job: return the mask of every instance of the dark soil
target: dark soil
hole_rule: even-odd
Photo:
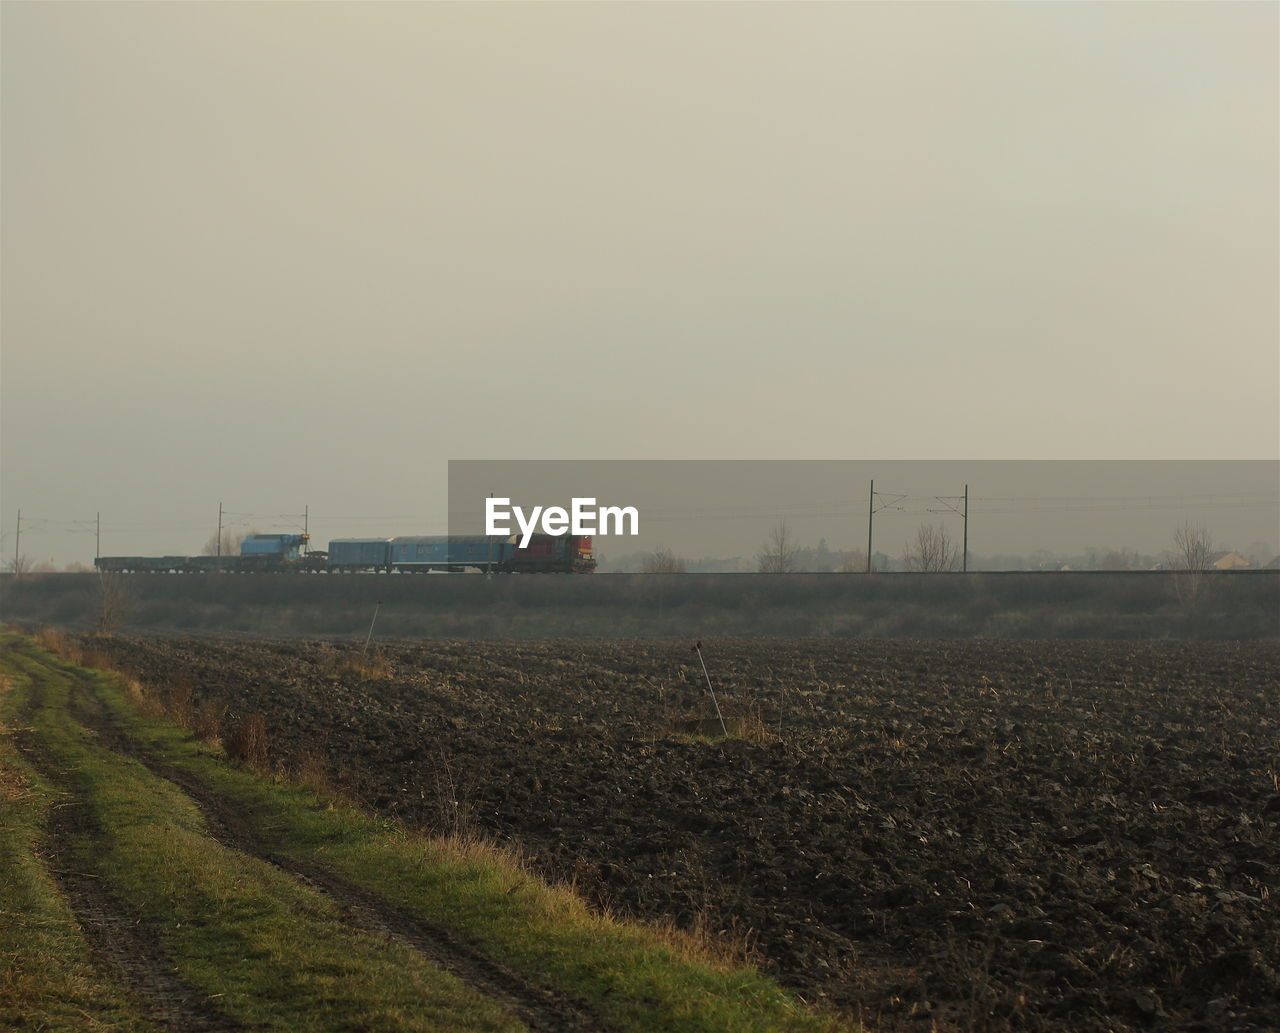
[[[352,647],[321,643],[116,638],[108,647],[118,663],[154,683],[183,683],[230,706],[229,720],[255,712],[266,715],[275,763],[287,769],[317,751],[328,760],[332,779],[381,811],[429,828],[479,830],[522,846],[541,870],[622,911],[747,934],[770,971],[809,996],[824,998],[882,1028],[1010,1030],[1275,1030],[1280,1023],[1280,643],[1165,643],[909,641],[709,642],[703,648],[723,711],[755,734],[718,743],[678,736],[681,719],[713,717],[701,669],[688,643],[444,643],[384,646],[390,678],[363,681],[342,671]]]

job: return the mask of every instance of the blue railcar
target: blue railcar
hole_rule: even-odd
[[[305,534],[270,533],[266,534],[250,534],[245,536],[241,543],[240,552],[241,556],[268,556],[283,560],[297,560],[301,558],[301,550],[309,540],[309,536]]]
[[[390,569],[391,538],[350,538],[329,541],[327,566],[331,572],[386,571]]]
[[[457,571],[468,569],[493,570],[501,568],[510,547],[504,539],[475,536],[403,536],[392,539],[390,549],[390,565],[393,570],[404,572]]]

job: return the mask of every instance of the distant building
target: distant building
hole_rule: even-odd
[[[1252,564],[1247,559],[1235,552],[1228,551],[1214,554],[1210,557],[1210,564],[1213,569],[1224,570],[1252,569]]]

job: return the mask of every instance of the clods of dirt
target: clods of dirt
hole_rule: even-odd
[[[351,648],[333,643],[138,639],[114,640],[115,661],[155,683],[184,682],[238,714],[266,715],[275,763],[287,768],[319,752],[335,780],[386,813],[434,830],[474,829],[521,846],[540,870],[623,912],[721,929],[751,941],[765,965],[790,986],[848,1009],[879,1028],[1021,1030],[1267,1030],[1280,1028],[1280,647],[1275,643],[1173,643],[885,641],[738,641],[703,644],[721,707],[744,737],[719,742],[687,729],[715,715],[688,643],[444,643],[384,645],[385,679],[352,674]]]

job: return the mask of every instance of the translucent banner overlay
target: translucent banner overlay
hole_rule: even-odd
[[[599,572],[636,572],[652,569],[654,555],[673,557],[688,572],[752,572],[767,568],[771,556],[791,552],[789,570],[866,570],[869,547],[875,570],[918,569],[928,545],[943,542],[956,561],[945,569],[1142,569],[1175,562],[1188,529],[1198,534],[1214,562],[1243,568],[1268,566],[1280,551],[1280,463],[1265,461],[971,461],[454,460],[449,463],[449,534],[487,535],[493,512],[505,513],[504,531],[520,535],[519,519],[573,508],[596,517],[589,525]],[[616,519],[600,534],[600,510],[635,510],[621,534]],[[551,530],[565,534],[573,530],[553,521]]]

